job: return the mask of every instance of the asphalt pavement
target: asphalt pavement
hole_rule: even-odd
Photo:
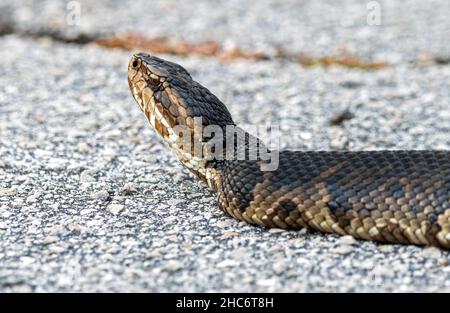
[[[92,291],[151,292],[250,292],[364,292],[450,292],[450,253],[436,248],[380,244],[331,235],[301,231],[268,230],[235,220],[219,210],[212,192],[182,167],[149,126],[129,92],[126,69],[132,52],[77,42],[76,38],[93,38],[132,31],[149,37],[166,36],[196,42],[213,39],[225,46],[274,55],[280,49],[322,57],[343,50],[366,60],[387,62],[386,68],[370,71],[340,66],[306,66],[281,58],[224,61],[213,57],[161,55],[186,67],[195,79],[207,87],[225,103],[239,125],[276,124],[280,126],[280,146],[286,149],[450,149],[450,67],[448,1],[380,1],[381,25],[367,25],[367,2],[345,0],[341,6],[332,1],[236,1],[212,2],[136,1],[80,2],[80,25],[67,25],[68,10],[64,1],[4,1],[0,5],[0,133],[0,292]]]

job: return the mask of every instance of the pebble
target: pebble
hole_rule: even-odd
[[[83,171],[80,175],[80,182],[83,183],[94,182],[95,180],[95,179],[90,173],[90,171]]]
[[[111,149],[105,149],[102,154],[103,159],[107,161],[111,161],[112,160],[116,157],[117,153],[115,150]]]
[[[276,262],[278,263],[274,263],[272,266],[273,271],[277,274],[279,274],[283,273],[286,269],[286,264],[285,266],[284,262]]]
[[[178,221],[178,217],[174,215],[168,217],[164,220],[165,222],[165,224],[168,224],[166,225],[176,223]]]
[[[54,236],[48,236],[44,238],[43,243],[49,245],[47,244],[51,244],[57,242],[59,240],[58,237]]]
[[[35,259],[31,257],[26,256],[22,256],[21,258],[20,256],[20,261],[22,264],[23,265],[29,265],[35,262]]]
[[[167,201],[167,204],[172,206],[176,206],[180,204],[185,202],[185,200],[183,199],[171,199]]]
[[[117,215],[124,210],[125,207],[123,205],[119,204],[113,204],[115,203],[108,205],[107,210],[108,211],[113,214],[116,215]]]
[[[69,231],[74,232],[80,232],[80,233],[84,231],[84,228],[79,223],[75,222],[70,222],[65,226]]]
[[[25,202],[28,203],[36,203],[38,200],[39,195],[33,195],[28,197],[27,197]]]
[[[422,254],[423,256],[429,258],[433,258],[437,259],[441,257],[441,251],[439,248],[433,247],[425,247],[424,249],[423,247]]]
[[[166,265],[165,268],[170,271],[174,272],[179,270],[184,267],[183,266],[183,265],[180,261],[174,260],[169,260]]]
[[[192,248],[192,243],[190,242],[185,242],[184,241],[183,246],[186,250],[191,250]]]
[[[61,246],[53,245],[52,244],[49,248],[49,251],[54,254],[59,254],[65,251],[65,248]]]
[[[86,143],[84,142],[80,142],[77,147],[79,152],[82,153],[89,153],[91,150],[90,146]]]
[[[4,188],[0,187],[0,196],[12,196],[16,194],[17,192],[17,187],[9,188]]]
[[[333,251],[338,254],[345,255],[350,253],[354,250],[353,246],[347,245],[342,245],[337,247],[336,247]]]
[[[5,219],[9,218],[12,214],[11,212],[6,210],[6,206],[5,209],[1,210],[0,211],[1,217]]]
[[[137,192],[137,188],[136,184],[135,184],[131,182],[127,182],[122,189],[122,192],[127,195],[132,194]]]
[[[62,170],[66,168],[66,160],[62,159],[51,158],[46,164],[47,169],[52,170]]]
[[[311,140],[312,136],[312,134],[308,132],[300,132],[300,138],[304,140]]]
[[[109,198],[109,194],[107,190],[102,190],[95,192],[91,194],[91,196],[94,200],[95,199],[105,200]]]
[[[152,250],[147,253],[147,257],[150,258],[159,257],[161,254],[159,250],[158,249],[154,249]]]
[[[357,244],[357,240],[354,237],[347,235],[343,236],[338,238],[338,244],[343,245],[353,245]]]
[[[258,279],[257,284],[261,286],[266,287],[272,286],[276,284],[276,280],[274,279],[261,279],[263,280],[259,280]]]
[[[339,150],[344,149],[348,142],[348,139],[344,136],[340,136],[331,140],[330,144],[330,148]]]
[[[393,251],[394,250],[394,246],[390,244],[382,244],[378,246],[378,250],[382,251],[380,252],[388,253]]]
[[[394,273],[391,267],[384,265],[378,265],[372,270],[372,274],[376,276],[383,276],[390,277],[394,276]]]
[[[239,233],[238,232],[230,231],[225,231],[223,234],[222,238],[226,239],[231,238],[237,236],[239,236]]]
[[[269,232],[273,234],[283,233],[287,231],[285,229],[277,228],[272,228],[268,230],[270,231]]]
[[[79,212],[81,214],[79,215],[86,216],[91,215],[96,213],[97,211],[94,209],[84,209]]]
[[[226,228],[230,227],[233,223],[233,222],[230,218],[226,218],[228,219],[220,220],[215,224],[219,227],[222,228]]]
[[[225,260],[221,262],[216,265],[217,268],[224,268],[237,266],[239,263],[237,261],[228,259],[226,260]]]

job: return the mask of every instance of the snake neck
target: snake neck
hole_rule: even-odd
[[[180,161],[184,165],[197,177],[208,184],[215,191],[220,183],[217,179],[225,163],[232,161],[261,161],[269,151],[261,140],[233,124],[223,126],[211,127],[211,124],[204,127],[198,125],[189,132],[181,136],[174,130],[169,131],[169,134],[164,140],[173,153]]]

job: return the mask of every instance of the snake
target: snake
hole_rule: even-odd
[[[303,150],[289,151],[268,149],[261,140],[237,126],[225,104],[209,90],[193,79],[190,73],[181,65],[140,51],[132,55],[128,65],[128,84],[133,97],[158,135],[181,162],[185,166],[212,189],[220,209],[235,218],[254,225],[291,230],[303,229],[352,237],[376,242],[450,248],[450,150],[377,150],[367,151],[327,150],[315,151]],[[270,169],[266,155],[277,155],[276,167]],[[213,128],[219,136],[204,132],[208,127]],[[234,134],[227,131],[234,127],[238,130]]]

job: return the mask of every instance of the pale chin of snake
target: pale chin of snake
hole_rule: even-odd
[[[307,229],[341,235],[350,235],[356,238],[381,242],[435,246],[450,249],[450,151],[279,151],[278,168],[272,171],[262,169],[262,160],[240,160],[235,157],[222,159],[206,159],[195,154],[191,148],[183,150],[176,128],[182,126],[194,132],[194,118],[200,117],[205,127],[215,125],[224,129],[235,124],[226,106],[207,89],[192,79],[191,75],[181,65],[144,53],[137,53],[131,59],[128,66],[128,79],[131,93],[149,122],[163,141],[189,170],[209,185],[215,192],[220,209],[234,217],[252,224],[287,229]],[[203,151],[206,145],[203,139],[197,140],[189,135],[189,139],[201,145]],[[243,130],[244,139],[253,137]],[[230,147],[229,136],[224,143],[225,147]]]

